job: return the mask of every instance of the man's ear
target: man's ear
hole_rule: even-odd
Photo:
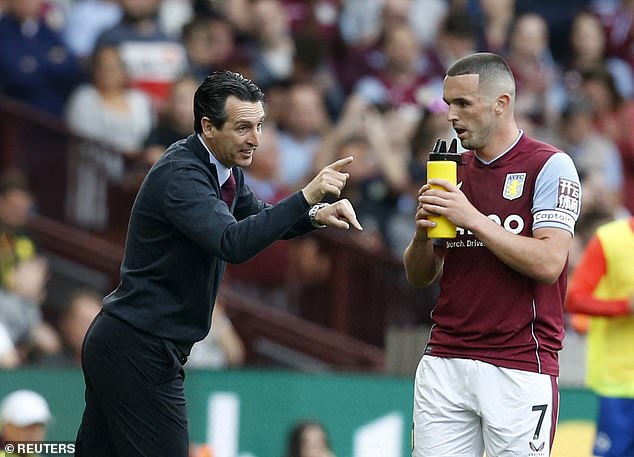
[[[499,115],[503,113],[510,105],[511,99],[509,95],[507,94],[502,94],[497,98],[496,103],[495,111],[497,115]]]
[[[212,138],[213,138],[213,134],[215,133],[215,128],[208,117],[204,116],[201,120],[201,125],[203,134],[207,137]]]

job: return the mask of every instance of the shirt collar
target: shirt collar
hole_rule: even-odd
[[[496,161],[506,154],[515,147],[520,140],[523,134],[523,130],[519,129],[519,132],[517,137],[515,141],[504,151],[499,155],[493,159],[489,161],[486,161],[481,158],[474,152],[475,157],[481,162],[486,165],[490,165],[492,163]]]
[[[221,186],[228,180],[231,173],[231,169],[227,167],[218,161],[209,148],[203,139],[200,134],[196,134],[198,138],[207,151],[209,155],[209,162],[215,165],[216,167],[219,183]]]

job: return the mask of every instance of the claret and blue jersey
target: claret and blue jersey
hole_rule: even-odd
[[[456,239],[442,240],[444,251],[444,266],[440,284],[442,292],[432,315],[434,323],[426,353],[439,356],[472,358],[504,367],[558,376],[557,352],[561,349],[564,330],[563,307],[567,273],[566,267],[555,284],[544,284],[523,275],[503,263],[479,240],[469,231],[458,228]],[[580,210],[581,188],[575,167],[569,156],[551,146],[521,134],[510,148],[491,162],[484,162],[470,151],[463,154],[463,165],[458,168],[458,186],[474,206],[508,231],[518,235],[530,237],[535,229],[548,227],[557,228],[574,234],[574,226]]]

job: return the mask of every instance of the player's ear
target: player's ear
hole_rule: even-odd
[[[509,108],[511,100],[510,96],[507,94],[503,94],[499,96],[498,96],[496,100],[495,111],[497,115],[501,115],[505,110]]]

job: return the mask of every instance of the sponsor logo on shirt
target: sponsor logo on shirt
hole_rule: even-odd
[[[467,248],[476,247],[486,247],[485,243],[477,239],[469,239],[465,240],[449,240],[445,241],[445,248],[458,248],[469,247]]]
[[[510,173],[506,175],[505,182],[503,190],[503,198],[510,200],[514,200],[521,197],[523,193],[524,185],[526,178],[526,173]]]
[[[580,203],[581,195],[580,186],[578,182],[563,178],[559,178],[559,182],[557,202],[557,208],[568,211],[574,214],[579,214],[580,208]]]
[[[518,234],[521,233],[525,226],[525,222],[521,216],[517,214],[509,214],[503,221],[498,214],[489,214],[487,217],[492,220],[497,224],[503,227],[505,230],[514,234]],[[457,227],[457,233],[459,236],[468,235],[472,235],[474,233],[461,227]],[[483,244],[479,245],[471,245],[466,247],[472,247],[476,246],[481,247],[485,245]],[[464,247],[466,246],[456,245],[450,247]]]

